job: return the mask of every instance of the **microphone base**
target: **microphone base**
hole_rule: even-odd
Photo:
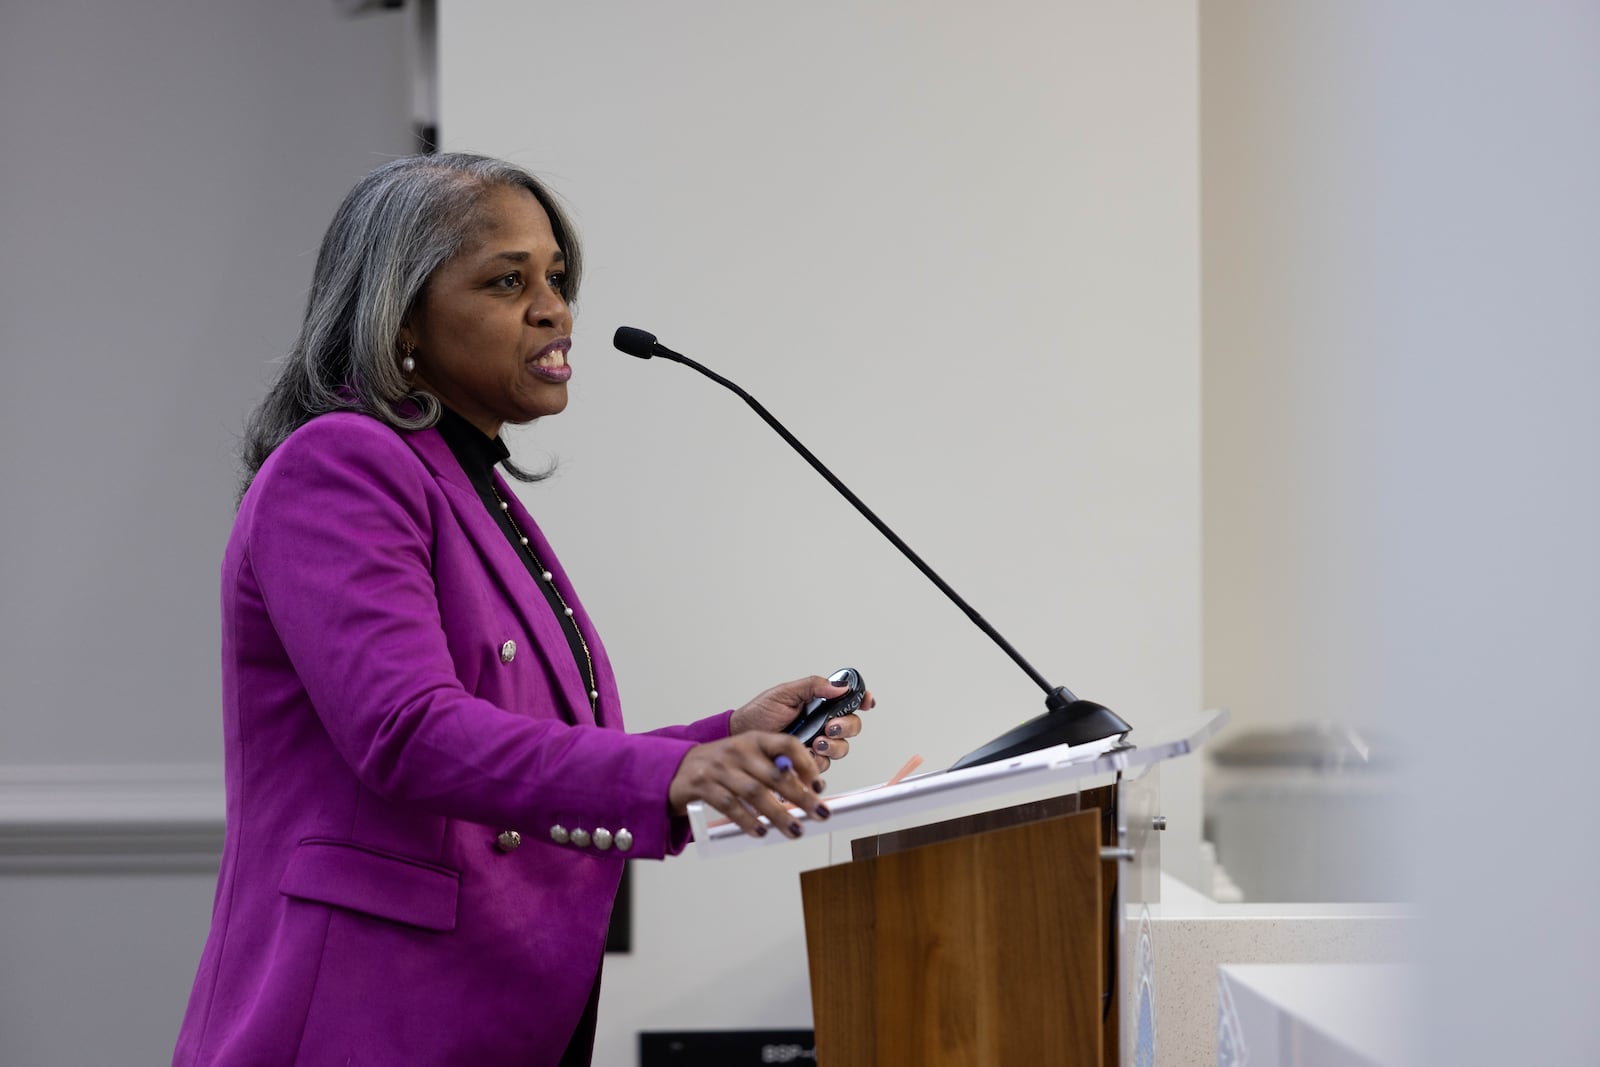
[[[1011,730],[959,760],[948,769],[956,770],[1014,757],[1063,744],[1078,745],[1128,733],[1132,728],[1111,710],[1097,703],[1076,698],[1066,688],[1056,688],[1046,698],[1047,712]]]

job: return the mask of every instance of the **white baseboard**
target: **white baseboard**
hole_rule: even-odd
[[[221,851],[225,811],[223,767],[219,764],[43,764],[39,765],[0,765],[0,874],[123,871],[191,873],[216,870]]]

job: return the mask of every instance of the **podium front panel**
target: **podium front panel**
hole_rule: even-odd
[[[834,1067],[904,1063],[928,1065],[1101,1067],[1109,916],[1102,884],[1102,811],[1092,809],[1028,824],[967,835],[802,874],[818,1060]]]

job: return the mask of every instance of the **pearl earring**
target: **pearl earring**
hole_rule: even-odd
[[[403,345],[404,356],[400,362],[400,368],[405,375],[409,376],[414,373],[416,367],[416,363],[412,355],[414,349],[414,345],[406,341]]]

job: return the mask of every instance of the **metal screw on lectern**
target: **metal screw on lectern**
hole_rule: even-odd
[[[1163,815],[1155,815],[1152,820],[1152,826],[1155,831],[1163,831],[1167,829],[1167,818]]]
[[[1100,858],[1104,861],[1132,861],[1135,856],[1135,852],[1132,848],[1118,847],[1101,847],[1100,852]]]

